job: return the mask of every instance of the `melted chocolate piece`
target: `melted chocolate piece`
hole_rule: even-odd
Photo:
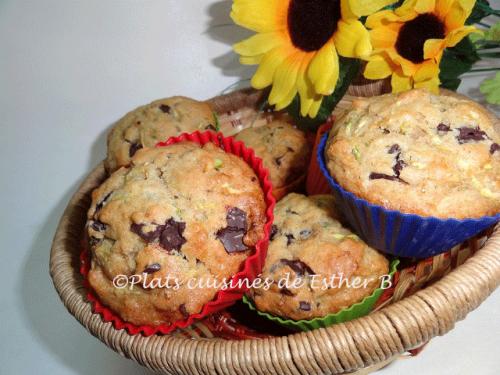
[[[247,226],[247,216],[246,212],[236,207],[230,208],[227,214],[226,219],[228,227],[231,227],[237,229],[241,229],[246,230]]]
[[[181,304],[179,307],[179,310],[181,313],[185,318],[189,317],[190,314],[188,312],[186,308],[185,304]]]
[[[136,234],[148,243],[154,242],[154,241],[159,239],[164,228],[164,226],[160,225],[157,226],[155,230],[148,232],[144,232],[143,229],[145,225],[144,224],[140,224],[132,223],[130,227],[130,231]]]
[[[225,148],[222,135],[219,134],[217,137],[219,143],[219,147],[223,150],[225,151]]]
[[[275,163],[279,166],[281,166],[282,159],[284,158],[284,155],[281,156],[274,159]]]
[[[290,152],[294,152],[294,149],[291,147],[287,146],[287,151]]]
[[[222,243],[227,253],[232,253],[245,251],[249,248],[243,243],[243,238],[245,234],[245,231],[240,229],[228,227],[222,229],[217,232],[216,236]]]
[[[379,173],[373,172],[369,175],[369,179],[372,180],[380,179],[384,179],[392,181],[398,181],[402,182],[402,181],[399,177],[391,175],[383,174],[385,173]]]
[[[133,157],[136,153],[139,150],[143,148],[142,144],[138,143],[133,143],[130,145],[129,152],[129,157]]]
[[[270,233],[270,241],[273,241],[275,237],[278,232],[278,227],[276,225],[272,225]]]
[[[287,246],[288,246],[292,243],[295,238],[293,234],[285,234],[285,235],[287,239]]]
[[[107,226],[105,224],[98,220],[96,220],[92,222],[91,227],[93,229],[96,231],[101,232],[105,231]]]
[[[210,124],[206,126],[205,129],[206,130],[208,130],[217,131],[216,127],[214,125]]]
[[[399,178],[401,172],[406,165],[406,163],[402,160],[398,158],[395,165],[393,166],[393,170],[395,174],[395,176]],[[399,157],[399,154],[398,155]]]
[[[291,296],[291,297],[295,296],[290,290],[285,287],[284,287],[280,289],[280,294],[286,295],[287,296]]]
[[[495,151],[500,151],[500,145],[496,143],[493,143],[490,148],[490,154],[494,155]]]
[[[314,275],[315,274],[313,270],[305,263],[299,260],[280,259],[280,262],[285,265],[289,267],[299,276],[304,276],[306,273],[310,275]]]
[[[186,244],[186,239],[182,236],[186,226],[185,222],[176,222],[172,217],[166,222],[160,237],[160,245],[168,251],[175,250],[179,250],[185,242]]]
[[[162,103],[159,107],[160,110],[165,113],[170,114],[171,110],[171,107],[167,105],[163,104]]]
[[[451,131],[451,130],[450,126],[443,123],[440,123],[437,127],[437,131],[440,132],[447,132]]]
[[[109,192],[99,203],[97,203],[94,214],[95,215],[101,210],[107,201],[110,197],[112,193],[113,192]]]
[[[150,265],[149,265],[145,268],[143,272],[147,274],[151,274],[156,272],[160,270],[161,269],[161,265],[157,263],[155,263]]]
[[[300,301],[299,304],[299,306],[300,310],[305,311],[310,311],[311,309],[311,307],[309,303],[304,301]]]
[[[386,129],[387,128],[383,128],[381,129],[384,134],[390,134],[390,130]]]
[[[460,134],[456,137],[460,145],[461,144],[466,143],[469,141],[479,141],[484,140],[487,138],[487,134],[478,127],[474,128],[464,127],[462,127],[458,129]]]
[[[395,144],[391,146],[388,152],[389,154],[400,153],[401,151],[401,149],[399,145],[397,144]]]

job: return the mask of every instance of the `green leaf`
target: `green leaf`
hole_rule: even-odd
[[[500,22],[495,23],[497,24],[492,25],[489,29],[485,31],[484,38],[487,41],[500,42]]]
[[[465,23],[468,25],[476,24],[486,17],[493,13],[487,9],[491,9],[487,0],[477,0],[473,9],[470,16],[468,18]]]
[[[494,78],[484,80],[480,87],[480,91],[485,95],[486,99],[489,103],[494,104],[500,105],[500,72],[498,72]]]
[[[440,64],[440,73],[441,87],[455,91],[459,86],[461,82],[459,76],[471,70],[474,63],[480,59],[473,44],[469,38],[465,38],[454,47],[445,50]]]
[[[287,109],[289,113],[294,119],[298,127],[305,130],[315,131],[321,124],[325,123],[335,107],[345,94],[349,86],[353,80],[359,73],[361,64],[360,60],[356,59],[351,59],[339,56],[339,78],[334,92],[332,95],[324,97],[320,108],[316,117],[314,118],[300,116],[300,99],[298,94]]]

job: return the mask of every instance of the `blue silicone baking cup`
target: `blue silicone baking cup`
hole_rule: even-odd
[[[456,219],[442,219],[434,217],[424,217],[413,214],[408,214],[386,209],[380,206],[372,204],[343,189],[332,177],[327,169],[324,153],[329,134],[325,134],[321,140],[317,153],[317,160],[323,174],[332,188],[339,208],[355,231],[368,245],[385,253],[401,257],[428,258],[447,251],[500,221],[500,214],[478,218],[473,218],[460,220]]]

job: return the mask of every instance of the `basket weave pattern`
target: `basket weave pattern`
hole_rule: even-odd
[[[92,313],[91,305],[87,300],[82,277],[78,272],[81,241],[87,211],[90,205],[90,192],[106,177],[102,164],[92,171],[71,199],[60,221],[52,246],[50,260],[50,272],[56,289],[62,301],[72,315],[91,333],[117,352],[153,370],[168,374],[308,374],[325,373],[342,374],[369,367],[356,373],[364,374],[383,366],[400,354],[423,344],[435,336],[444,334],[451,330],[456,322],[463,319],[495,290],[500,282],[500,225],[496,228],[482,248],[463,264],[432,285],[360,319],[326,328],[282,337],[236,341],[219,339],[187,339],[177,335],[131,336],[124,330],[114,330],[112,323],[105,323],[99,315]],[[237,112],[238,118],[242,121],[256,115],[251,110],[260,99],[262,95],[248,90],[213,99],[212,103],[224,122]],[[266,122],[264,117],[256,121]]]

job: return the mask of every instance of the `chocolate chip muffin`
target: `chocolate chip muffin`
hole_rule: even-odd
[[[207,103],[180,96],[158,100],[129,112],[115,125],[108,135],[108,153],[105,165],[108,172],[112,172],[121,167],[129,164],[132,157],[139,149],[153,147],[159,142],[180,134],[184,132],[189,133],[197,130],[202,131],[209,129],[215,130],[215,117],[210,107]]]
[[[303,132],[295,128],[288,122],[281,120],[276,120],[266,125],[258,127],[245,129],[236,135],[235,139],[239,140],[244,142],[246,146],[252,148],[257,156],[263,160],[264,165],[269,171],[270,180],[273,186],[273,193],[276,199],[280,199],[289,192],[296,190],[304,180],[309,162],[311,148]]]
[[[355,235],[340,224],[333,209],[334,197],[329,195],[306,196],[293,193],[283,198],[275,207],[275,220],[264,268],[261,279],[273,281],[270,288],[253,288],[251,294],[257,309],[278,316],[295,320],[309,319],[325,316],[339,311],[361,301],[381,285],[381,276],[388,274],[389,267],[387,259],[364,243]],[[350,284],[340,281],[340,276],[345,280],[352,280]],[[354,284],[354,280],[358,280],[359,284]]]
[[[88,280],[102,302],[127,321],[139,325],[157,325],[174,322],[201,311],[203,305],[214,298],[218,288],[197,286],[200,279],[204,283],[229,279],[240,270],[244,261],[264,234],[265,214],[266,206],[258,178],[250,167],[238,157],[225,152],[211,143],[203,146],[190,142],[182,142],[166,147],[140,150],[134,157],[130,167],[119,169],[92,193],[92,204],[88,214],[87,227],[92,258]],[[119,275],[139,275],[140,284],[119,288],[112,284]],[[170,287],[164,287],[168,277]],[[154,279],[162,281],[162,287]]]
[[[355,100],[351,109],[333,127],[325,151],[327,166],[331,174],[343,188],[368,201],[388,209],[425,216],[463,219],[494,215],[500,211],[500,135],[498,118],[473,101],[458,97],[432,94],[424,90],[415,90],[402,93]]]

